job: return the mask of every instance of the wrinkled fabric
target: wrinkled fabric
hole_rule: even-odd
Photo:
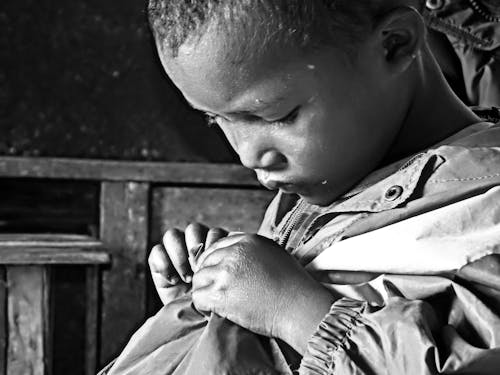
[[[428,27],[445,35],[458,59],[459,73],[460,77],[450,77],[460,81],[459,86],[464,85],[465,94],[461,95],[461,86],[458,90],[456,84],[452,85],[464,101],[470,105],[491,106],[500,106],[500,3],[496,0],[440,0],[438,1],[427,1],[427,6],[424,14]],[[440,46],[432,49],[441,64],[445,60],[438,57],[448,55],[447,46]],[[453,60],[453,56],[449,56],[448,60]]]
[[[190,374],[194,375],[205,374],[253,374],[274,375],[286,371],[288,367],[282,355],[274,341],[260,337],[216,315],[208,317],[195,311],[189,294],[165,306],[153,317],[148,320],[133,336],[125,349],[114,363],[108,374]],[[285,367],[282,372],[279,368],[279,362]]]
[[[428,275],[382,274],[368,283],[353,285],[328,285],[342,298],[335,303],[330,313],[339,321],[349,312],[358,311],[348,326],[333,321],[329,325],[330,333],[322,332],[321,340],[327,337],[326,343],[313,338],[310,342],[321,348],[315,354],[307,353],[302,364],[301,374],[439,374],[443,373],[498,374],[500,367],[500,281],[497,276],[500,263],[500,253],[481,258],[481,267],[474,264],[466,266],[471,269],[481,268],[482,277],[481,281],[469,279],[463,270],[451,275]],[[488,271],[492,264],[497,269]],[[336,283],[343,282],[337,278]],[[324,352],[329,354],[325,359]]]
[[[489,123],[479,123],[465,129],[430,149],[372,173],[338,201],[327,207],[306,207],[304,211],[315,215],[316,221],[299,221],[294,231],[296,247],[288,249],[309,272],[338,298],[310,341],[300,369],[300,374],[429,374],[450,373],[497,374],[500,364],[500,126]],[[195,311],[188,294],[164,307],[137,331],[107,374],[112,375],[137,374],[291,374],[301,358],[281,342],[254,334],[218,316],[206,317]],[[260,233],[279,240],[298,200],[279,193],[266,212]],[[361,281],[352,284],[352,274],[367,276]]]

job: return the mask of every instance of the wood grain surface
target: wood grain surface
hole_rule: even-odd
[[[146,318],[146,266],[149,208],[149,184],[133,182],[108,182],[102,184],[101,193],[101,230],[100,237],[106,249],[112,255],[112,264],[110,269],[104,271],[102,277],[103,284],[102,293],[101,349],[100,354],[101,366],[112,360],[124,346],[133,332]]]
[[[7,360],[7,375],[45,375],[50,373],[50,328],[49,305],[50,283],[49,271],[46,267],[30,266],[12,267],[7,268],[8,298],[8,330],[9,340]]]
[[[16,157],[0,157],[0,177],[8,177],[41,178],[116,181],[139,181],[192,184],[221,184],[245,186],[259,186],[258,182],[253,172],[237,164],[220,164],[171,162],[167,163],[157,162],[134,162],[103,160],[81,159],[38,158]]]

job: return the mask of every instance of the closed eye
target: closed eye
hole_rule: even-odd
[[[272,123],[285,124],[290,124],[294,122],[297,118],[300,110],[300,106],[297,106],[290,112],[285,116],[280,119],[271,122],[274,122]]]
[[[297,118],[300,110],[301,109],[300,104],[282,118],[268,122],[275,124],[290,124],[294,122]],[[208,127],[216,126],[218,124],[218,120],[220,120],[220,116],[213,114],[209,113],[205,113],[206,118]],[[249,116],[248,122],[252,122],[258,120],[258,117],[251,115],[253,116]]]

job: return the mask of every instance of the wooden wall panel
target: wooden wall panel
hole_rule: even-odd
[[[103,182],[101,189],[101,205],[100,238],[106,250],[111,256],[111,267],[103,272],[101,339],[100,367],[112,360],[124,346],[133,332],[146,319],[146,282],[145,269],[147,250],[148,227],[149,184],[132,182]]]
[[[256,232],[263,217],[265,209],[275,193],[269,191],[253,189],[202,188],[182,187],[154,188],[152,206],[151,239],[154,244],[160,241],[163,233],[169,228],[176,227],[183,229],[189,222],[202,222],[209,226],[220,227],[233,231]]]

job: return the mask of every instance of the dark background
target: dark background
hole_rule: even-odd
[[[146,1],[128,0],[1,0],[0,5],[0,155],[9,155],[98,158],[134,160],[231,162],[236,160],[229,147],[215,128],[208,128],[202,115],[190,109],[162,70],[147,22]]]
[[[146,0],[0,0],[0,156],[35,156],[151,161],[236,162],[237,158],[216,128],[207,128],[205,118],[190,108],[162,70],[147,22]],[[92,182],[75,184],[71,181],[49,181],[0,179],[0,232],[58,232],[94,234],[98,231],[98,184]],[[53,374],[84,374],[85,270],[81,267],[59,266],[52,269],[52,298],[55,327],[53,335]]]

